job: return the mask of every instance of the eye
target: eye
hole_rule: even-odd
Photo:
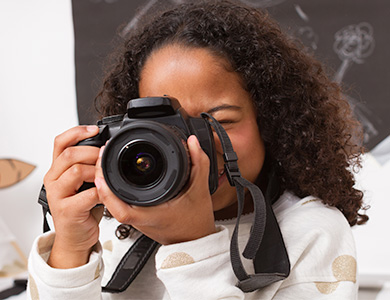
[[[217,120],[223,128],[227,131],[233,128],[235,123],[237,123],[233,120],[229,119],[224,119],[218,120],[217,118]]]
[[[217,120],[219,123],[223,125],[224,124],[232,124],[235,122],[232,120],[222,119],[224,120]]]

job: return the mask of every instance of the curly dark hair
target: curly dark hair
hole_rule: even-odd
[[[260,132],[265,144],[268,160],[276,162],[278,175],[282,185],[282,190],[289,190],[300,197],[311,195],[321,198],[324,204],[336,207],[343,213],[351,226],[365,223],[368,219],[367,215],[359,213],[363,206],[363,192],[353,187],[355,183],[352,169],[360,166],[360,155],[363,151],[361,140],[361,127],[352,115],[349,103],[344,98],[339,86],[329,79],[322,65],[297,42],[283,33],[277,23],[265,12],[236,2],[224,1],[208,1],[180,5],[149,20],[141,27],[131,32],[116,54],[114,63],[104,81],[103,87],[96,99],[97,108],[102,116],[125,113],[128,100],[138,97],[138,86],[141,71],[145,62],[152,53],[165,45],[178,44],[188,47],[205,48],[231,63],[232,69],[241,76],[245,89],[249,92],[257,110],[257,118]]]

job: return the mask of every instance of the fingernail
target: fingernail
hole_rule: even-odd
[[[99,154],[99,158],[101,158],[103,154],[105,146],[102,146],[100,149]]]
[[[98,190],[100,189],[102,185],[101,178],[96,177],[94,181],[95,185]]]
[[[87,131],[90,132],[95,132],[97,128],[97,126],[95,125],[90,125],[86,127]]]
[[[190,138],[192,139],[194,144],[199,148],[201,148],[198,140],[196,136],[194,135],[193,134]]]

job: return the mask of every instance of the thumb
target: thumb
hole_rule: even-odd
[[[209,175],[209,168],[210,162],[208,157],[201,147],[197,138],[195,135],[191,135],[188,139],[187,142],[191,158],[192,165],[191,172],[191,181],[195,180],[195,178],[203,178],[208,179]]]
[[[105,204],[104,200],[108,198],[112,197],[112,192],[108,186],[104,178],[102,167],[102,157],[105,147],[104,145],[100,150],[99,155],[99,156],[95,165],[95,178],[94,182],[98,192],[100,202],[104,204]]]

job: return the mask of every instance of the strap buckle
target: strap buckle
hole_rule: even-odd
[[[232,187],[236,185],[235,181],[235,177],[241,177],[241,174],[237,162],[238,158],[235,152],[231,151],[232,152],[224,153],[223,157],[225,162],[224,167],[225,173],[227,176],[229,183]]]

